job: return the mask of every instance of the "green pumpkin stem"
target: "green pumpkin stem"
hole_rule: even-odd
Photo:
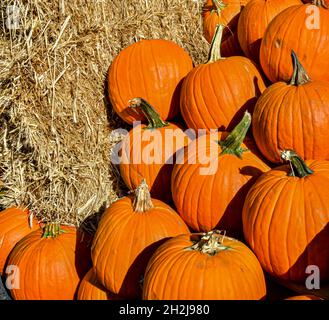
[[[223,32],[225,26],[221,24],[220,24],[216,26],[216,28],[215,32],[211,45],[209,55],[207,63],[213,63],[221,59],[226,59],[221,56],[221,47]]]
[[[311,81],[311,80],[306,71],[300,62],[295,52],[292,49],[291,56],[292,54],[293,66],[293,74],[292,78],[290,82],[290,85],[299,86],[299,85],[303,85]]]
[[[60,228],[60,224],[58,223],[50,222],[52,223],[47,223],[43,229],[43,230],[42,238],[55,238],[61,234],[66,232]]]
[[[195,244],[186,249],[190,250],[199,251],[202,253],[207,254],[213,256],[217,254],[218,252],[229,249],[230,248],[224,245],[223,244],[225,237],[226,232],[225,232],[218,230],[214,230],[207,233],[201,234],[201,239],[195,242]]]
[[[167,122],[162,120],[159,114],[147,101],[142,98],[135,98],[131,100],[130,101],[130,108],[140,108],[140,109],[146,118],[148,122],[146,129],[155,129],[167,126],[170,124]]]
[[[149,189],[145,179],[143,179],[140,185],[136,188],[135,192],[135,196],[133,204],[134,211],[137,212],[145,212],[149,210],[154,207],[152,201]]]
[[[251,114],[247,111],[246,111],[242,119],[238,125],[234,128],[224,141],[218,141],[218,143],[221,147],[222,151],[220,155],[231,154],[235,155],[240,158],[242,157],[242,153],[246,151],[248,151],[248,149],[242,148],[242,144],[246,136],[248,130],[251,124]]]
[[[329,9],[327,5],[324,1],[325,0],[313,0],[312,3],[312,4],[316,6],[326,8],[324,9]]]
[[[281,152],[281,159],[285,161],[290,162],[289,163],[291,167],[291,172],[288,174],[291,176],[295,176],[301,178],[303,178],[314,173],[314,171],[310,169],[299,155],[293,150],[288,149]]]

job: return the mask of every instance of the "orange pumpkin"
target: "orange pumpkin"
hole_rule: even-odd
[[[258,258],[264,270],[274,277],[284,280],[289,280],[303,283],[310,274],[306,274],[306,268],[311,265],[315,265],[319,268],[321,281],[329,280],[329,192],[329,161],[313,160],[303,161],[294,151],[286,150],[282,154],[282,158],[290,163],[271,170],[262,175],[251,188],[246,198],[243,210],[243,226],[245,238],[251,248]]]
[[[136,189],[144,178],[149,186],[152,197],[168,203],[172,201],[170,186],[171,175],[174,163],[175,153],[183,147],[189,142],[189,138],[180,127],[173,123],[169,123],[162,120],[159,115],[151,105],[143,99],[138,98],[131,101],[131,107],[137,110],[141,109],[149,121],[148,125],[141,124],[134,127],[125,138],[121,145],[121,159],[119,167],[122,178],[130,190]]]
[[[225,229],[231,237],[242,237],[242,220],[241,216],[243,205],[247,192],[258,177],[270,168],[263,161],[252,152],[248,150],[242,142],[250,125],[251,117],[247,112],[239,125],[223,140],[227,133],[204,135],[193,141],[186,147],[185,152],[179,155],[172,174],[172,189],[173,199],[178,212],[189,227],[196,231],[209,231],[215,228]]]
[[[200,65],[192,70],[185,78],[182,86],[180,106],[182,115],[188,127],[195,130],[200,129],[217,129],[231,131],[241,118],[245,110],[252,111],[257,99],[264,90],[265,86],[262,77],[256,67],[248,58],[235,56],[236,57],[222,58],[220,54],[220,48],[223,26],[219,24],[212,45],[208,62]]]
[[[157,39],[155,40],[142,40],[129,46],[121,51],[114,60],[111,65],[108,72],[108,91],[110,100],[113,107],[117,114],[125,121],[131,125],[134,121],[147,121],[142,112],[133,112],[129,107],[129,101],[136,97],[143,97],[153,105],[155,106],[162,119],[167,120],[174,118],[179,112],[179,105],[180,85],[181,81],[192,68],[193,66],[192,60],[186,51],[175,43],[168,40]]]
[[[294,73],[290,83],[281,82],[275,83],[266,90],[258,100],[253,113],[253,134],[258,147],[264,156],[270,161],[274,163],[280,162],[280,151],[287,149],[293,149],[304,159],[322,159],[329,160],[329,148],[327,142],[327,138],[329,135],[329,83],[324,81],[311,80],[302,66],[293,51]]]
[[[329,67],[329,10],[319,4],[321,1],[312,2],[318,6],[316,11],[314,6],[310,4],[299,5],[288,8],[275,17],[268,27],[262,40],[260,52],[260,61],[263,71],[271,82],[283,81],[289,81],[293,72],[293,68],[291,64],[291,50],[295,52],[313,80],[322,80],[329,81],[329,75],[328,71]]]
[[[57,224],[47,224],[44,229],[40,229],[30,233],[21,240],[17,244],[11,252],[8,258],[8,265],[15,266],[11,273],[7,275],[7,282],[10,276],[12,287],[10,290],[11,296],[16,300],[71,300],[75,299],[76,292],[80,281],[89,269],[91,264],[90,257],[90,242],[85,233],[73,227],[65,226],[60,226]]]
[[[177,236],[169,240],[160,247],[151,258],[146,270],[143,291],[143,300],[258,300],[266,297],[266,286],[263,271],[257,259],[250,249],[240,241],[227,237],[217,231],[213,231],[206,234],[190,234]]]
[[[292,6],[301,4],[301,0],[251,0],[241,12],[238,23],[237,32],[240,45],[245,55],[257,63],[259,63],[259,54],[261,42],[267,27],[272,20],[281,12],[287,8]]]
[[[77,297],[78,300],[119,300],[118,296],[115,295],[106,290],[105,288],[100,285],[98,281],[94,270],[91,268],[86,274],[82,280],[79,286]]]
[[[242,53],[237,36],[237,32],[236,31],[240,12],[244,6],[249,0],[241,1],[243,0],[207,0],[204,5],[202,11],[203,25],[203,29],[204,35],[207,41],[211,43],[215,34],[215,31],[218,24],[222,24],[226,27],[223,31],[222,44],[221,48],[223,56],[227,57],[237,55],[241,55]]]
[[[19,241],[23,238],[28,234],[38,229],[39,229],[38,221],[30,216],[32,219],[30,225],[29,220],[29,212],[27,209],[12,207],[0,212],[0,275],[3,275],[5,271],[5,264],[9,254],[16,244]]]
[[[136,189],[136,197],[128,196],[120,199],[109,207],[102,217],[96,232],[92,248],[92,259],[98,281],[108,290],[126,299],[134,299],[140,297],[141,293],[140,280],[141,282],[148,261],[157,247],[167,239],[171,237],[189,232],[187,227],[183,221],[176,212],[163,202],[155,199],[151,199],[146,182],[143,180],[140,186]]]
[[[311,295],[296,295],[298,296],[294,296],[286,298],[285,300],[323,300],[323,299],[317,296]]]

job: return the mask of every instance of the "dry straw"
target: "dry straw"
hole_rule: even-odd
[[[85,218],[100,213],[112,202],[122,195],[123,188],[116,169],[109,161],[110,150],[121,137],[111,135],[111,129],[121,127],[127,128],[112,111],[105,94],[105,77],[110,63],[122,48],[141,39],[161,38],[173,40],[188,51],[196,64],[206,59],[208,46],[202,35],[200,15],[202,1],[186,0],[51,0],[27,0],[16,1],[2,0],[0,10],[0,145],[1,179],[6,187],[5,194],[0,199],[0,206],[25,205],[41,220],[58,220],[66,224],[80,225]],[[19,8],[18,25],[13,21],[15,12],[14,4]]]

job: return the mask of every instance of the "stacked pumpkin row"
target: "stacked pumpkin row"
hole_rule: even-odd
[[[314,1],[313,5],[303,4],[298,0],[275,0],[227,1],[207,0],[203,13],[205,37],[212,40],[208,62],[194,67],[190,56],[175,43],[165,40],[146,40],[135,43],[120,52],[109,68],[108,91],[113,108],[122,119],[134,126],[121,143],[119,169],[124,182],[135,194],[120,199],[104,212],[94,238],[78,231],[50,223],[17,241],[31,230],[19,233],[4,222],[17,219],[10,209],[0,214],[0,232],[5,235],[6,251],[2,256],[7,266],[19,266],[20,288],[10,290],[15,299],[72,299],[77,291],[80,299],[264,299],[267,293],[265,273],[284,281],[305,282],[307,265],[316,265],[320,269],[321,281],[329,281],[329,191],[329,149],[324,142],[329,126],[329,75],[326,68],[329,59],[329,13],[323,1]],[[310,8],[318,8],[320,15],[320,29],[309,29],[306,23]],[[20,213],[27,230],[26,213]],[[68,278],[74,279],[71,289],[67,287]],[[64,253],[63,241],[70,243]],[[168,140],[168,132],[175,138]],[[83,272],[78,272],[77,267],[83,267]]]

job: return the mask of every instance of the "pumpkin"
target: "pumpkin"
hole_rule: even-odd
[[[281,157],[290,164],[280,166],[263,174],[250,189],[246,198],[242,214],[245,239],[258,258],[264,270],[274,277],[285,281],[289,280],[297,282],[304,283],[309,274],[306,273],[306,268],[311,265],[315,265],[319,268],[321,281],[329,280],[329,248],[328,244],[329,238],[329,161],[313,160],[303,161],[297,153],[291,150],[283,150]]]
[[[189,142],[189,138],[177,124],[164,122],[154,108],[146,101],[140,98],[132,99],[130,107],[136,110],[142,110],[148,120],[148,125],[141,124],[134,127],[124,139],[121,144],[121,160],[119,165],[121,176],[130,190],[136,189],[144,178],[149,186],[152,197],[159,199],[167,203],[172,201],[170,182],[173,165],[176,152],[183,147]]]
[[[266,29],[269,24],[277,15],[288,7],[301,4],[301,0],[252,0],[245,6],[240,15],[238,23],[237,31],[239,43],[245,55],[257,63],[259,63],[259,54],[261,42]]]
[[[143,300],[258,300],[266,297],[266,287],[264,275],[258,260],[249,248],[241,242],[235,239],[227,237],[222,233],[216,230],[205,234],[188,234],[175,237],[167,241],[155,252],[147,266],[144,282],[143,295]]]
[[[115,295],[109,292],[103,287],[100,285],[98,281],[95,273],[92,267],[86,274],[82,280],[79,286],[77,297],[78,300],[119,300],[118,296]]]
[[[26,209],[16,207],[12,207],[4,210],[0,213],[0,275],[3,275],[5,271],[5,264],[9,254],[19,240],[20,240],[33,231],[37,230],[39,227],[37,220],[31,215],[29,215],[29,211]],[[30,220],[31,223],[29,223],[29,218]]]
[[[130,124],[136,121],[147,121],[142,112],[133,112],[129,107],[129,101],[136,97],[143,97],[153,105],[156,106],[158,112],[164,120],[173,119],[179,112],[179,100],[181,81],[192,68],[193,64],[191,58],[185,50],[172,41],[159,39],[142,40],[127,47],[118,54],[110,66],[108,73],[108,92],[110,101],[117,114],[125,121]]]
[[[178,212],[189,227],[196,231],[208,232],[215,228],[223,229],[227,231],[229,235],[238,238],[242,236],[242,220],[241,216],[243,205],[247,192],[258,177],[269,168],[256,154],[247,149],[243,142],[251,121],[250,113],[246,112],[240,123],[230,134],[224,133],[205,135],[191,142],[179,155],[173,171],[171,188],[174,202]]]
[[[299,295],[295,296],[292,296],[285,299],[286,300],[323,300],[323,299],[317,296],[311,295]]]
[[[204,36],[209,43],[211,43],[215,34],[215,31],[218,24],[222,24],[226,27],[223,31],[222,44],[221,48],[223,56],[227,57],[237,55],[241,55],[242,53],[237,36],[236,30],[240,12],[244,6],[249,0],[244,1],[236,0],[207,0],[204,5],[202,9],[203,27]]]
[[[76,292],[80,281],[91,266],[90,253],[90,237],[85,233],[73,227],[65,226],[54,223],[49,223],[43,228],[30,233],[21,240],[17,244],[11,252],[8,258],[8,265],[15,266],[15,268],[11,274],[7,274],[7,282],[10,276],[13,286],[10,290],[11,296],[16,300],[71,300],[75,299]]]
[[[141,283],[144,272],[149,259],[157,247],[167,239],[171,237],[189,232],[187,227],[184,222],[173,209],[161,201],[151,198],[146,182],[144,179],[135,192],[135,197],[129,196],[120,199],[111,205],[102,216],[96,232],[92,247],[92,259],[98,281],[108,290],[119,295],[125,299],[134,299],[141,296]]]
[[[235,56],[236,57],[222,58],[220,52],[220,48],[223,26],[219,24],[214,38],[210,52],[210,57],[207,63],[199,65],[190,72],[183,81],[180,104],[182,115],[188,127],[195,130],[200,129],[205,129],[209,131],[212,129],[217,129],[231,131],[241,118],[246,109],[252,111],[257,99],[264,90],[265,86],[262,77],[256,67],[248,58]]]
[[[260,51],[260,61],[263,71],[271,82],[284,81],[288,82],[290,80],[293,70],[291,63],[291,53],[292,49],[296,53],[305,69],[308,70],[311,79],[329,81],[329,75],[328,71],[329,67],[329,10],[320,5],[321,1],[312,2],[318,6],[318,11],[315,11],[312,4],[304,4],[290,7],[285,10],[275,17],[268,27],[262,41]]]
[[[293,149],[304,159],[329,159],[329,148],[327,145],[327,138],[329,134],[329,83],[324,81],[312,81],[299,61],[295,53],[292,52],[294,71],[291,81],[289,83],[281,82],[275,83],[266,90],[258,100],[254,110],[252,124],[253,134],[257,145],[263,155],[270,161],[274,163],[280,163],[280,151],[287,149]]]

